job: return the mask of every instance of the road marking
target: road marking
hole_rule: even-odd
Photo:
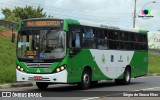
[[[157,77],[155,78],[159,77],[160,77],[160,76],[141,76],[143,77],[138,77],[137,79],[140,78],[146,78]],[[132,79],[136,79],[137,78],[134,78]]]
[[[148,88],[136,90],[132,90],[135,91],[142,91],[149,90],[160,89],[160,87],[151,87],[153,88]]]
[[[92,98],[80,99],[83,100],[88,100],[97,99],[101,97],[92,97]]]

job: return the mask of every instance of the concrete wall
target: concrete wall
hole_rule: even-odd
[[[160,34],[156,33],[148,33],[148,45],[149,51],[155,53],[160,54]]]

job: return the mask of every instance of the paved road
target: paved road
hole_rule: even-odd
[[[133,79],[132,80],[130,85],[115,85],[113,81],[103,81],[99,82],[98,86],[95,87],[88,90],[80,90],[74,85],[63,85],[65,84],[59,85],[51,85],[47,90],[43,91],[39,90],[36,86],[32,87],[13,88],[7,89],[0,89],[0,91],[16,91],[33,92],[45,92],[45,94],[49,94],[52,93],[54,97],[55,96],[60,96],[62,97],[44,98],[33,98],[36,100],[45,100],[43,99],[52,100],[90,100],[116,100],[114,99],[121,100],[156,100],[160,100],[160,97],[156,97],[156,94],[155,97],[128,97],[128,95],[130,92],[132,95],[132,91],[156,91],[160,92],[160,77],[158,76],[151,76],[149,77],[144,77]],[[127,96],[125,97],[114,97],[115,96],[120,96],[124,95],[122,91],[131,91],[129,92],[124,92]],[[77,94],[80,95],[85,95],[85,97],[70,97]],[[21,98],[13,98],[13,100],[21,100]],[[1,99],[8,100],[7,98],[0,98]],[[27,98],[22,98],[27,100],[29,99]],[[64,96],[68,96],[69,97],[64,97]],[[113,96],[112,97],[108,97],[111,96]],[[106,92],[109,91],[111,92]]]

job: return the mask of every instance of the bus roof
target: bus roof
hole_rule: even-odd
[[[63,26],[67,26],[65,25],[70,24],[81,25],[94,27],[101,28],[109,29],[118,30],[124,31],[133,32],[145,34],[146,34],[150,31],[146,30],[137,28],[131,28],[125,27],[119,26],[121,27],[107,24],[94,22],[81,20],[69,19],[70,18],[66,19],[52,18],[34,18],[30,19],[26,19],[21,21],[37,20],[50,20],[55,19],[60,20],[64,20],[64,24],[66,24]]]
[[[110,29],[117,30],[126,31],[139,33],[146,34],[150,31],[142,29],[135,28],[121,27],[123,26],[118,27],[120,26],[108,25],[110,24],[99,23],[87,21],[80,20],[68,19],[63,19],[66,20],[67,23],[70,24],[74,24],[88,26],[101,28]]]

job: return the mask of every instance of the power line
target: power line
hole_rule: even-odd
[[[96,17],[101,18],[107,20],[108,19],[112,20],[116,21],[114,20],[119,20],[119,18],[111,18],[107,17],[109,18],[100,16],[93,15],[95,16],[92,15],[88,15],[91,17]],[[0,3],[1,4],[11,6],[13,6],[13,5],[6,4],[2,3]],[[62,14],[56,13],[58,12],[52,12],[55,13],[58,15],[62,15]],[[16,6],[14,6],[14,7],[15,7]],[[49,8],[49,10],[50,10],[50,9]],[[53,10],[52,9],[52,11],[53,11]],[[64,13],[63,15],[64,16]],[[65,16],[66,16],[66,15],[65,14]],[[72,17],[73,17],[73,16],[72,15]],[[129,21],[128,20],[128,22],[129,22]]]
[[[80,17],[72,16],[72,15],[59,14],[59,13],[55,15],[66,16],[69,17],[69,16],[74,18],[78,18],[79,19],[79,18],[86,19],[86,20],[103,21],[103,22],[106,21],[106,22],[110,22],[111,24],[112,22],[120,22],[120,21],[118,21],[118,18],[107,18],[108,17],[96,16],[94,15],[94,16],[93,15],[90,15],[91,17],[99,17],[95,19],[95,18],[87,18],[87,17],[82,17],[81,15]],[[148,26],[153,28],[159,28],[159,27],[151,26],[147,24],[141,23],[138,22],[140,25],[145,25],[145,26]],[[15,7],[15,6],[12,5],[9,5],[9,4],[0,3],[1,5],[8,5],[8,6],[12,6]],[[125,21],[124,19],[122,22],[126,22],[126,23],[132,23],[132,21]],[[50,10],[53,9],[53,7],[49,8],[49,6],[47,6],[48,8],[47,9],[50,9]],[[22,5],[27,5],[22,3],[17,3]],[[35,3],[32,3],[32,4],[35,4]],[[59,8],[56,8],[56,9],[59,9]],[[70,10],[70,11],[73,11],[73,10]],[[53,13],[56,13],[56,12],[53,12]],[[101,19],[98,19],[98,18],[101,18]],[[67,11],[68,9],[66,9]],[[105,13],[108,14],[108,13]],[[24,0],[23,0],[24,1]],[[28,1],[27,2],[28,2]],[[30,2],[31,3],[31,2]],[[37,4],[36,4],[37,5]],[[42,6],[42,5],[41,5]],[[62,9],[61,9],[62,10]],[[53,10],[52,10],[53,11]],[[104,13],[103,13],[104,14]]]
[[[28,3],[33,4],[45,7],[52,9],[54,9],[64,11],[69,11],[73,13],[87,13],[87,12],[75,10],[68,9],[60,8],[49,6],[44,5],[32,2],[31,2],[24,0],[20,0],[25,2]],[[131,13],[98,13],[94,12],[95,14],[133,14]],[[90,13],[89,11],[88,13]],[[22,4],[22,3],[21,2],[21,4]],[[93,13],[93,12],[92,12],[92,13]]]
[[[70,15],[61,14],[57,13],[56,15],[70,17],[80,19],[90,20],[95,21],[109,22],[110,22],[111,25],[113,22],[121,22],[117,20],[119,19],[116,20],[108,18],[102,19],[103,18],[99,19],[101,17],[97,18],[93,18],[93,15],[92,18],[82,16],[78,17]],[[130,21],[122,21],[128,23],[133,23]],[[7,4],[4,5],[6,5],[15,7],[15,6]],[[0,4],[2,4],[1,2]]]

